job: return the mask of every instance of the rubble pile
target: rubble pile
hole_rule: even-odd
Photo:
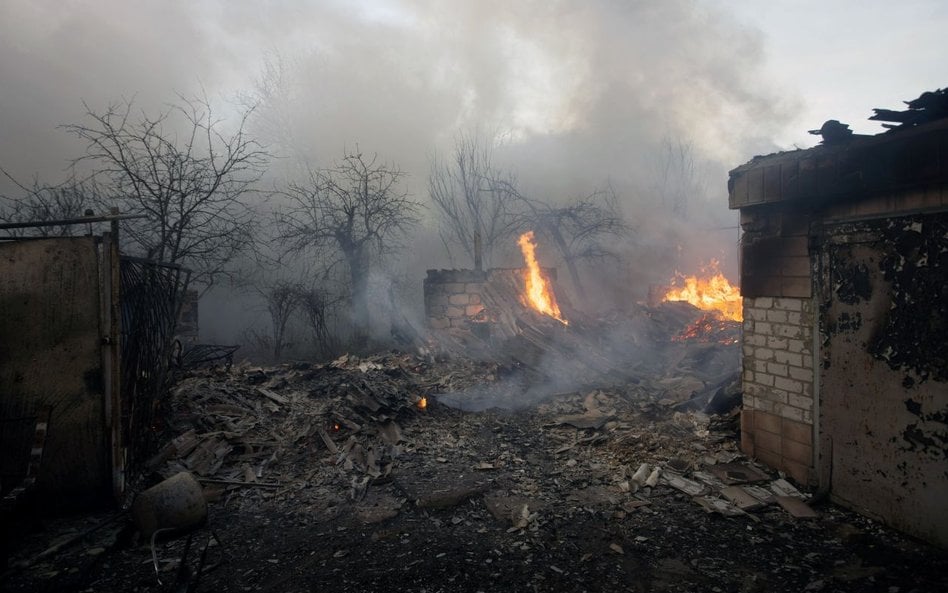
[[[207,525],[186,535],[139,539],[123,517],[112,514],[54,525],[24,544],[4,582],[9,591],[296,591],[479,591],[519,589],[541,591],[713,591],[891,591],[936,590],[945,585],[945,560],[936,552],[833,505],[742,455],[737,448],[737,399],[717,413],[702,412],[708,391],[733,396],[733,382],[704,380],[695,375],[651,377],[614,386],[554,393],[532,406],[467,413],[441,404],[438,393],[471,393],[474,386],[509,385],[523,379],[519,365],[393,352],[365,358],[346,356],[330,363],[194,371],[176,384],[165,445],[150,462],[148,485],[184,470],[196,476],[209,502]],[[670,369],[700,368],[702,344],[674,346],[686,350]]]

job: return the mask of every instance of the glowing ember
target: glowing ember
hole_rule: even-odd
[[[518,243],[521,248],[527,268],[527,272],[525,280],[525,294],[523,298],[524,304],[567,325],[568,321],[562,318],[555,296],[541,273],[540,267],[536,259],[535,252],[536,246],[534,242],[534,231],[529,231],[520,236]]]
[[[736,324],[721,317],[717,311],[706,313],[687,327],[679,334],[672,338],[672,342],[682,342],[693,341],[710,343],[714,342],[722,344],[734,344],[738,343]]]
[[[719,262],[712,259],[708,265],[701,268],[702,277],[677,275],[675,286],[664,295],[664,301],[685,301],[700,309],[717,313],[723,318],[735,321],[742,321],[742,299],[738,288],[731,285],[718,269]]]
[[[427,407],[427,399],[426,397],[422,397],[418,400],[417,405],[420,410],[425,410]]]

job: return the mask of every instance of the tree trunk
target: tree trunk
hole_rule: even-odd
[[[571,255],[569,248],[558,229],[550,228],[550,234],[554,241],[563,258],[575,289],[581,301],[586,301],[587,296],[584,288],[581,282],[575,262]]]
[[[356,349],[361,350],[367,345],[369,319],[368,296],[368,283],[367,270],[360,255],[356,253],[346,254],[349,267],[352,293],[352,301],[351,314],[353,329],[353,344]]]

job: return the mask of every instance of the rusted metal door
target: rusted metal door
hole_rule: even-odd
[[[820,468],[823,481],[830,480],[834,499],[906,531],[942,545],[948,545],[948,362],[945,358],[948,339],[948,231],[943,214],[867,223],[836,225],[825,230],[821,254],[820,292],[822,299],[820,326],[821,345],[820,400]]]
[[[41,410],[49,410],[44,455],[36,477],[39,492],[62,508],[99,504],[109,493],[113,475],[110,450],[115,418],[119,416],[115,368],[119,365],[116,340],[110,341],[116,316],[108,316],[109,303],[118,287],[110,268],[112,247],[107,237],[88,236],[51,238],[0,243],[0,373],[0,419],[38,417]],[[18,457],[11,462],[26,469],[27,457],[20,461],[16,452],[2,451]]]

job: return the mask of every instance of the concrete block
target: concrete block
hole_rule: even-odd
[[[469,317],[473,317],[479,314],[485,308],[481,305],[468,305],[465,310],[465,314]]]
[[[788,339],[771,336],[768,336],[766,346],[773,349],[778,350],[787,350],[788,346]]]
[[[807,445],[812,445],[812,438],[813,434],[812,425],[783,418],[781,421],[781,431],[784,439],[793,441]]]
[[[775,388],[781,389],[786,391],[790,394],[801,394],[802,392],[803,384],[799,381],[782,377],[776,377],[774,384]]]
[[[449,303],[452,305],[467,305],[469,302],[469,294],[454,294],[449,297]]]
[[[774,355],[774,351],[766,348],[757,348],[755,353],[755,357],[759,360],[772,360]]]
[[[771,467],[778,468],[782,468],[782,458],[779,454],[766,449],[759,447],[756,441],[756,434],[755,436],[755,456],[759,461]]]
[[[813,454],[811,446],[787,439],[782,439],[781,446],[781,453],[783,457],[790,460],[806,466],[811,466],[813,459]]]
[[[767,364],[768,372],[780,378],[787,377],[788,375],[788,365],[770,362]]]
[[[787,345],[786,349],[790,352],[797,353],[801,353],[808,349],[805,343],[802,339],[787,339]]]
[[[480,294],[470,294],[469,297],[469,303],[472,305],[477,305],[482,303]]]
[[[803,409],[793,407],[782,403],[774,403],[774,413],[775,413],[784,418],[800,422],[804,422]]]
[[[767,346],[767,337],[763,335],[755,334],[744,334],[744,343],[749,344],[753,346]]]
[[[773,307],[773,298],[769,297],[759,297],[754,300],[754,307],[765,309],[769,309]]]
[[[812,398],[802,395],[791,393],[790,392],[787,403],[792,406],[805,410],[811,410],[813,406],[813,402]]]
[[[813,381],[813,373],[812,369],[792,367],[788,369],[790,378],[803,382],[804,383]]]
[[[781,418],[778,416],[771,413],[764,413],[757,411],[754,415],[754,425],[755,431],[766,431],[775,434],[780,434],[781,430]]]
[[[808,329],[802,326],[786,325],[781,324],[773,326],[773,335],[790,338],[807,340],[808,335]]]
[[[758,454],[763,451],[768,451],[773,453],[777,456],[782,456],[782,437],[778,434],[756,429],[754,435],[754,447]]]
[[[767,313],[767,321],[778,323],[786,323],[788,319],[788,315],[786,311],[778,310],[768,310]]]
[[[785,298],[780,298],[774,299],[774,308],[785,311],[801,311],[803,306],[803,301],[800,299],[783,297]]]
[[[775,351],[775,359],[777,362],[793,366],[802,367],[802,355],[800,354],[787,352],[782,350]]]
[[[755,331],[757,334],[772,335],[773,333],[773,329],[771,323],[765,322],[755,322]]]
[[[460,307],[448,307],[445,312],[445,315],[450,318],[459,318],[464,316],[464,309]]]
[[[770,387],[774,386],[774,376],[766,373],[759,373],[755,373],[757,383],[763,386]]]
[[[755,321],[766,321],[767,310],[756,308],[751,308],[746,310],[745,314],[745,318],[749,318]]]
[[[768,394],[768,398],[777,405],[780,404],[786,404],[788,396],[788,392],[782,389],[775,387],[771,387],[773,388],[769,388]]]
[[[801,484],[809,484],[811,471],[809,464],[805,465],[787,458],[783,458],[781,466],[777,466],[784,471],[794,480]]]

